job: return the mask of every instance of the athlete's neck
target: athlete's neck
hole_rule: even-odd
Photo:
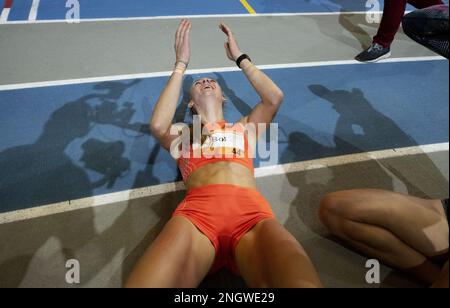
[[[213,106],[212,106],[203,111],[201,115],[201,120],[203,124],[209,124],[216,123],[216,122],[224,120],[224,118],[222,109],[219,110]]]

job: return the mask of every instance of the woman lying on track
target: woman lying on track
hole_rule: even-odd
[[[227,56],[239,66],[262,100],[249,114],[233,125],[226,122],[223,115],[224,99],[220,85],[214,79],[202,78],[194,82],[190,91],[191,99],[189,106],[194,114],[200,117],[203,137],[196,140],[194,131],[187,147],[180,145],[179,134],[174,134],[173,120],[182,88],[184,74],[190,59],[189,37],[192,23],[183,19],[177,31],[175,40],[176,60],[175,68],[155,107],[150,125],[153,133],[163,147],[175,156],[187,189],[187,195],[157,238],[145,253],[132,272],[126,284],[127,287],[197,287],[208,273],[213,273],[224,267],[236,274],[241,275],[250,287],[321,287],[321,283],[311,261],[299,243],[276,219],[269,204],[256,189],[252,156],[257,138],[272,121],[283,100],[283,93],[275,83],[252,63],[249,57],[241,52],[234,36],[229,27],[222,23],[219,28],[229,37],[225,47]],[[178,152],[183,155],[178,158],[173,152]]]

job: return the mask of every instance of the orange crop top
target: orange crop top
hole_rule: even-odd
[[[206,126],[210,132],[203,144],[191,145],[188,151],[178,159],[178,166],[181,172],[184,182],[186,182],[194,171],[207,164],[225,161],[239,163],[248,168],[254,173],[253,157],[254,157],[253,150],[249,145],[248,137],[241,122],[230,127],[224,119],[213,124],[207,125]]]

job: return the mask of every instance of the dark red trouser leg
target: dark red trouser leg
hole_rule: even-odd
[[[384,8],[382,20],[377,34],[374,38],[374,42],[386,47],[390,46],[400,26],[403,17],[405,12],[406,4],[409,3],[419,9],[420,9],[434,5],[443,4],[441,0],[384,0]]]
[[[4,3],[3,9],[4,8],[11,8],[12,6],[13,0],[6,0]]]

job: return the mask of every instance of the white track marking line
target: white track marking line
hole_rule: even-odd
[[[10,8],[3,8],[3,9],[0,16],[0,24],[5,24],[7,23],[10,11]]]
[[[0,224],[4,224],[9,223],[83,209],[104,206],[114,203],[125,202],[131,200],[184,190],[184,185],[181,181],[142,188],[124,191],[63,202],[42,206],[0,214]],[[276,175],[286,174],[308,170],[344,165],[361,162],[414,155],[423,154],[428,154],[438,152],[449,151],[449,142],[402,148],[346,155],[340,156],[286,164],[259,168],[255,169],[255,176],[259,178]]]
[[[35,22],[37,18],[38,10],[40,2],[40,0],[33,0],[31,8],[29,14],[28,21],[33,22]]]
[[[244,14],[218,14],[196,15],[188,15],[166,16],[135,17],[115,18],[104,18],[82,19],[80,21],[81,23],[90,22],[99,22],[132,21],[166,20],[171,20],[175,19],[177,20],[185,18],[190,19],[220,18],[240,18],[244,17],[248,18],[263,17],[280,17],[313,16],[327,16],[350,15],[367,14],[367,11],[354,11],[352,12],[324,12],[290,13],[278,13]],[[60,23],[65,23],[68,21],[64,19],[53,20],[37,20],[31,21],[27,20],[19,21],[12,21],[7,24],[37,24]],[[382,11],[369,12],[372,14],[382,14]]]
[[[0,25],[8,22],[8,18],[11,10],[11,8],[13,4],[13,0],[5,0],[4,3],[3,8],[0,15]]]
[[[50,81],[26,83],[2,85],[0,85],[0,91],[17,90],[23,89],[47,87],[69,85],[78,84],[95,83],[109,81],[115,81],[135,79],[142,79],[160,77],[166,77],[171,75],[174,71],[165,71],[161,72],[134,74],[114,75],[101,77],[91,77],[85,78]],[[257,65],[258,68],[263,70],[296,68],[328,66],[343,65],[370,65],[368,64],[359,62],[355,60],[341,60],[337,61],[331,61],[309,62],[282,64]],[[427,56],[423,57],[410,57],[390,58],[371,65],[377,65],[385,63],[418,62],[423,61],[432,61],[447,60],[443,57],[439,56]],[[188,70],[186,74],[191,75],[206,74],[216,72],[236,72],[241,70],[235,66],[230,67],[224,67],[201,69]]]

